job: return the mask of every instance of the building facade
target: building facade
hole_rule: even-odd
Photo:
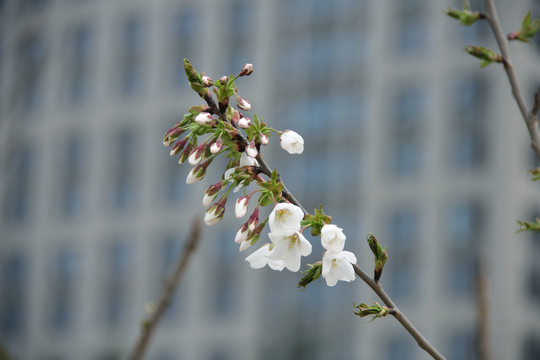
[[[486,23],[464,28],[441,12],[448,6],[459,7],[462,1],[390,0],[279,0],[199,0],[0,0],[0,345],[16,359],[124,359],[135,340],[146,311],[158,297],[164,277],[173,267],[194,216],[203,214],[202,192],[219,173],[215,168],[200,185],[185,185],[189,165],[179,166],[161,144],[163,134],[194,104],[201,102],[187,84],[181,59],[185,58],[214,78],[238,72],[246,61],[256,66],[252,77],[238,80],[239,92],[272,127],[298,131],[307,141],[302,156],[284,154],[273,137],[265,158],[280,171],[288,187],[309,211],[321,204],[348,236],[347,249],[356,253],[361,267],[371,272],[372,256],[363,239],[372,231],[391,254],[380,282],[410,319],[448,359],[477,359],[477,314],[475,278],[480,260],[484,265],[490,301],[490,343],[498,358],[531,360],[540,358],[540,239],[529,234],[517,233],[516,219],[528,220],[540,215],[538,184],[532,183],[525,171],[537,165],[503,70],[496,64],[480,70],[478,61],[461,51],[468,44],[496,47]],[[397,360],[427,358],[398,323],[389,318],[369,322],[352,315],[352,303],[378,301],[360,281],[329,288],[320,280],[300,293],[295,286],[301,274],[250,269],[232,240],[240,223],[229,210],[221,224],[204,229],[204,239],[149,349],[148,359],[380,359]],[[530,44],[512,44],[511,51],[529,105],[540,82],[540,35]],[[539,1],[497,2],[505,30],[518,29],[527,10],[540,17]],[[322,249],[313,238],[314,252],[304,263],[315,262]],[[473,8],[482,9],[481,1],[472,1]]]

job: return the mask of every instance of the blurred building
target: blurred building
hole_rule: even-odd
[[[537,165],[523,124],[500,65],[479,69],[479,62],[461,51],[466,44],[495,46],[486,23],[464,28],[441,12],[448,6],[460,7],[461,1],[385,0],[176,1],[172,0],[0,0],[0,343],[15,359],[64,360],[72,359],[107,360],[124,358],[136,339],[146,308],[158,297],[164,276],[172,269],[195,214],[203,214],[202,191],[220,174],[217,168],[199,185],[185,185],[189,165],[179,166],[161,144],[163,135],[191,105],[201,103],[186,82],[182,61],[184,57],[213,78],[237,72],[246,61],[256,65],[253,76],[238,81],[239,92],[268,123],[279,129],[294,129],[307,140],[303,156],[283,154],[273,137],[267,158],[281,172],[287,185],[308,210],[322,205],[348,236],[347,248],[358,255],[360,266],[370,271],[372,259],[363,237],[371,231],[387,246],[390,257],[381,282],[412,321],[448,359],[477,359],[476,270],[480,258],[485,263],[490,301],[490,344],[499,359],[540,359],[540,239],[516,233],[516,219],[528,220],[540,215],[538,184],[531,183],[525,171]],[[301,275],[250,269],[232,240],[240,222],[229,211],[222,223],[204,230],[204,240],[149,349],[148,359],[214,360],[245,359],[381,359],[396,360],[428,358],[393,318],[371,322],[352,316],[352,303],[378,301],[361,281],[329,288],[320,280],[300,293],[295,286]],[[511,50],[528,103],[540,82],[540,35],[532,45],[512,44]],[[540,17],[539,0],[497,1],[506,31],[518,29],[527,10]],[[316,261],[321,248],[313,238],[314,252],[303,264]],[[482,9],[481,1],[473,1],[473,8]]]

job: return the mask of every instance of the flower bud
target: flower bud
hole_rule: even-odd
[[[254,231],[257,226],[259,222],[259,208],[258,205],[248,220],[247,224],[250,231]]]
[[[198,164],[193,168],[192,169],[188,175],[186,181],[187,184],[191,184],[199,181],[203,179],[205,175],[206,171],[206,167],[202,165]]]
[[[182,128],[172,128],[167,131],[164,137],[163,142],[164,146],[169,146],[186,130]]]
[[[235,243],[240,244],[246,240],[248,235],[249,229],[247,223],[247,222],[240,227],[236,234],[235,239]]]
[[[267,136],[265,134],[261,133],[259,135],[260,140],[262,145],[266,146],[269,142],[269,140]]]
[[[235,204],[235,214],[237,218],[241,218],[241,217],[245,216],[246,213],[248,209],[249,197],[245,196],[246,197],[242,197],[238,198]]]
[[[193,149],[189,155],[188,160],[189,164],[193,165],[197,165],[202,159],[204,154],[205,146],[205,144],[202,144],[197,147]]]
[[[251,125],[251,120],[248,118],[243,117],[238,120],[238,126],[244,129],[246,129],[250,127]]]
[[[250,76],[253,71],[253,65],[249,63],[246,63],[242,68],[239,74],[239,76]]]
[[[221,151],[223,144],[221,137],[219,137],[210,147],[210,152],[213,154],[215,154]]]
[[[211,114],[207,112],[202,112],[198,114],[195,119],[195,122],[200,125],[206,125],[210,124],[214,120]]]
[[[204,219],[205,223],[209,226],[211,226],[215,224],[220,221],[223,217],[225,212],[225,206],[224,202],[220,201],[219,202],[213,205],[206,211]]]
[[[221,190],[222,183],[221,181],[216,184],[212,185],[205,191],[203,199],[203,206],[208,206],[212,203],[219,193],[220,188]]]
[[[187,160],[193,148],[194,147],[192,143],[189,143],[184,149],[181,153],[179,159],[179,164],[181,164]]]
[[[176,143],[173,147],[170,152],[170,155],[173,156],[177,154],[181,151],[182,151],[185,146],[185,145],[187,142],[187,138],[184,138],[184,139]]]
[[[250,102],[238,96],[236,97],[237,107],[240,108],[241,110],[248,111],[252,108],[251,107]]]
[[[254,158],[258,155],[258,151],[255,145],[254,141],[251,141],[247,148],[246,147],[246,152],[249,157]]]
[[[219,80],[222,85],[226,85],[228,82],[228,77],[226,76],[222,76]]]
[[[213,85],[213,79],[208,76],[204,75],[203,77],[202,75],[202,81],[205,86],[209,87]]]

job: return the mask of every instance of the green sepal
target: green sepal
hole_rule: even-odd
[[[483,47],[471,46],[466,46],[464,50],[471,55],[482,60],[481,67],[485,67],[493,62],[502,63],[504,58],[499,54],[495,54],[491,49],[487,49]]]
[[[302,228],[307,226],[311,228],[311,236],[320,236],[322,227],[327,224],[330,224],[332,220],[331,216],[327,215],[323,212],[322,205],[320,205],[319,209],[314,209],[314,215],[308,214],[305,217],[301,222]]]
[[[529,10],[523,20],[521,30],[516,31],[508,35],[508,40],[516,40],[528,43],[530,42],[530,38],[534,37],[536,33],[540,30],[540,19],[535,19],[531,22],[531,15]]]
[[[389,314],[395,314],[395,311],[385,306],[381,306],[378,302],[374,302],[374,303],[371,307],[364,303],[357,305],[353,303],[354,310],[354,314],[360,317],[372,316],[370,322],[375,320],[375,319],[387,316]]]
[[[523,231],[527,231],[540,232],[540,218],[536,218],[534,222],[523,221],[517,220],[517,222],[520,226],[520,228],[515,232],[518,233]]]
[[[202,80],[200,75],[194,68],[188,59],[184,58],[184,69],[190,83],[200,84],[203,85]]]
[[[447,15],[451,17],[459,20],[462,25],[469,26],[474,24],[477,20],[485,18],[485,15],[479,12],[471,12],[469,8],[468,9],[468,4],[464,4],[464,9],[462,10],[455,9],[448,7],[447,11],[444,11]]]
[[[322,270],[322,263],[323,262],[319,261],[313,264],[308,264],[309,268],[308,270],[302,271],[302,274],[305,274],[299,282],[298,284],[298,288],[303,287],[302,291],[307,285],[316,280],[321,276]]]

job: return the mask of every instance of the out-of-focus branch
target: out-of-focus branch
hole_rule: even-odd
[[[536,93],[533,109],[529,112],[520,88],[516,72],[512,64],[511,58],[508,46],[508,41],[501,26],[496,8],[492,0],[484,0],[487,12],[487,19],[494,34],[503,58],[503,64],[511,86],[513,95],[517,103],[523,118],[527,126],[531,140],[531,146],[540,161],[540,132],[538,126],[538,113],[540,106],[540,96],[538,92]]]
[[[484,261],[480,254],[476,261],[476,291],[477,313],[477,328],[479,347],[479,360],[491,360],[492,358],[490,349],[489,334],[489,306],[487,280]]]
[[[150,342],[151,337],[168,305],[181,279],[187,268],[189,261],[197,247],[200,237],[200,220],[198,219],[193,221],[190,234],[184,246],[184,248],[173,275],[166,281],[159,303],[157,307],[149,319],[144,322],[139,338],[136,343],[129,358],[131,360],[141,360]]]

